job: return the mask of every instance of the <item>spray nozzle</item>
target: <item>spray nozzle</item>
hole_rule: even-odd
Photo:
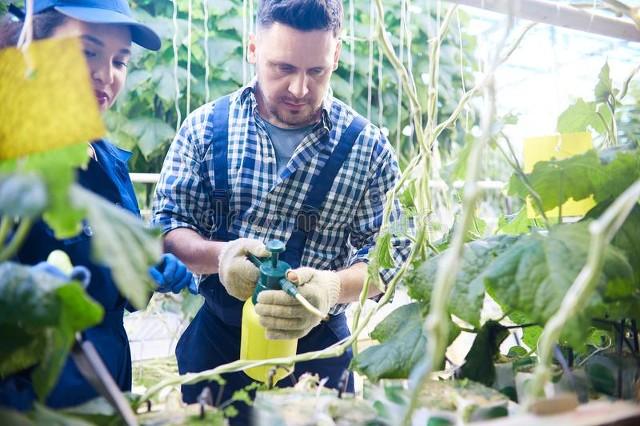
[[[300,294],[296,285],[286,278],[286,274],[291,268],[289,264],[279,259],[280,253],[285,252],[285,245],[282,241],[276,240],[271,240],[266,243],[266,248],[272,255],[267,258],[260,258],[252,254],[248,255],[249,260],[260,270],[260,276],[252,298],[254,304],[256,304],[258,295],[261,291],[268,290],[278,290],[282,289],[286,293],[297,300],[308,310],[314,314],[321,317],[324,316]]]

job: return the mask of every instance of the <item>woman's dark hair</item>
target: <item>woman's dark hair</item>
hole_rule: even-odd
[[[44,39],[50,37],[56,28],[63,24],[67,18],[62,14],[52,9],[34,15],[33,20],[33,38],[36,40]],[[10,47],[16,45],[24,22],[7,15],[0,22],[0,48]]]
[[[331,30],[336,37],[339,33],[342,27],[343,9],[341,0],[261,0],[257,15],[258,25],[264,27],[270,27],[275,21],[301,31],[324,30],[328,31]]]

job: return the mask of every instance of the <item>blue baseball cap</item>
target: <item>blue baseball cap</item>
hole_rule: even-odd
[[[49,9],[53,9],[62,14],[80,21],[91,23],[106,24],[120,24],[129,26],[133,42],[149,50],[159,50],[162,42],[156,32],[149,27],[138,22],[133,18],[127,0],[34,0],[34,15]]]

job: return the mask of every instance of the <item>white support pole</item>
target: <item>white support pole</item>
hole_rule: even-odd
[[[543,0],[448,0],[454,3],[483,9],[508,15],[512,13],[514,17],[551,25],[588,32],[640,43],[640,32],[634,24],[626,20],[595,14],[587,10],[574,7],[564,4]]]

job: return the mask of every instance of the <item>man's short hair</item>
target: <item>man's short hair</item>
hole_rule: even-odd
[[[323,30],[332,31],[335,36],[339,35],[342,25],[343,13],[342,0],[261,0],[257,14],[258,25],[267,28],[276,22],[286,25],[298,30],[303,31]]]

